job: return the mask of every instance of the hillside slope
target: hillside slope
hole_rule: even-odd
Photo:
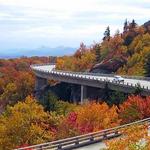
[[[80,48],[76,51],[74,55],[70,56],[66,56],[58,58],[57,63],[57,69],[67,70],[78,71],[88,71],[104,73],[116,73],[121,74],[136,75],[140,75],[149,76],[148,65],[147,67],[150,57],[150,21],[147,22],[140,26],[133,20],[130,23],[126,20],[124,24],[123,31],[121,34],[118,30],[114,36],[110,36],[110,30],[108,26],[106,30],[104,33],[104,37],[102,42],[100,43],[95,43],[89,47],[85,47],[87,46],[83,43],[81,43]]]

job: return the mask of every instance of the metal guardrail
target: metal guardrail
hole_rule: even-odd
[[[45,64],[34,64],[30,65],[31,68],[39,66],[46,66],[53,65],[57,65],[54,63],[47,63]]]
[[[24,150],[28,149],[37,150],[71,150],[71,149],[87,145],[102,141],[108,139],[117,137],[121,135],[120,130],[121,129],[134,125],[138,125],[146,123],[148,123],[148,127],[150,124],[150,118],[148,118],[141,120],[137,121],[127,124],[112,128],[107,129],[100,131],[87,134],[73,137],[64,139],[51,142],[49,142],[41,144],[30,146],[22,148],[14,149],[17,150]]]

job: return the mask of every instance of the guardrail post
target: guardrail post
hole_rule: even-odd
[[[58,146],[58,150],[61,150],[62,149],[62,145],[60,143]]]
[[[79,144],[79,140],[77,139],[76,138],[75,145],[78,145]]]
[[[118,135],[118,130],[115,130],[114,134],[115,132],[115,135]]]
[[[103,140],[107,139],[107,133],[108,132],[104,131],[103,139],[105,139]]]
[[[91,143],[93,140],[94,142],[94,137],[92,135],[90,138]]]
[[[43,150],[43,146],[40,146],[40,150]]]

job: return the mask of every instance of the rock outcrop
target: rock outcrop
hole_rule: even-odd
[[[118,57],[114,58],[110,58],[106,59],[100,63],[95,65],[94,65],[90,71],[91,72],[96,73],[100,73],[109,74],[114,73],[121,67],[126,63],[126,58],[122,57]]]

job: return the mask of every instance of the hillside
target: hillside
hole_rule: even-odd
[[[150,21],[147,22],[140,26],[133,20],[130,23],[126,20],[123,27],[123,32],[121,33],[120,34],[118,30],[114,36],[110,36],[110,30],[108,26],[106,30],[104,33],[104,37],[101,43],[95,43],[89,47],[85,47],[87,46],[83,43],[81,43],[80,48],[76,51],[74,55],[70,56],[60,57],[57,61],[57,68],[60,69],[66,70],[81,71],[88,71],[104,73],[114,73],[132,75],[140,75],[149,76],[148,62],[150,53]]]

